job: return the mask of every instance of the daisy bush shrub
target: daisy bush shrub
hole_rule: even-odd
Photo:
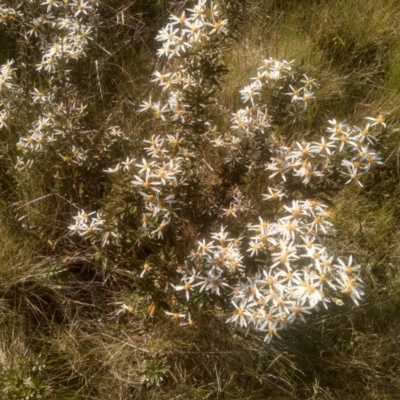
[[[104,52],[98,33],[104,28],[105,22],[100,12],[98,0],[48,1],[37,0],[10,5],[2,4],[0,8],[1,31],[10,43],[9,55],[14,55],[1,67],[0,88],[0,125],[3,131],[2,149],[5,154],[3,163],[13,164],[14,173],[8,173],[14,176],[16,183],[41,177],[40,186],[45,187],[43,196],[54,195],[58,198],[58,208],[47,228],[47,234],[51,231],[52,238],[57,240],[60,234],[65,234],[65,221],[70,220],[69,212],[76,212],[78,204],[88,204],[102,196],[102,183],[105,175],[102,170],[113,164],[127,144],[127,140],[120,128],[108,120],[97,122],[93,117],[97,97],[103,96],[97,62]],[[15,142],[16,155],[10,149],[11,142]],[[10,198],[14,201],[20,201],[18,195]],[[92,171],[101,171],[97,175]]]
[[[37,78],[28,95],[19,84],[12,59],[2,66],[0,82],[1,126],[5,129],[16,127],[20,155],[15,166],[18,170],[33,169],[39,159],[60,179],[69,174],[68,185],[78,192],[71,198],[80,208],[69,223],[68,239],[92,255],[107,274],[124,276],[132,289],[150,298],[150,316],[160,309],[183,325],[193,325],[198,308],[222,308],[227,314],[226,321],[246,332],[254,330],[262,333],[268,342],[291,324],[306,321],[306,316],[321,309],[350,300],[358,304],[363,294],[361,267],[348,255],[344,257],[329,250],[336,237],[328,198],[348,184],[363,185],[363,177],[383,161],[376,149],[377,139],[386,126],[384,116],[363,116],[365,123],[360,126],[333,118],[327,120],[324,132],[313,128],[319,110],[316,106],[319,84],[292,60],[264,59],[257,72],[238,92],[241,108],[230,111],[222,101],[223,78],[228,72],[224,57],[233,44],[229,24],[217,2],[199,1],[185,10],[169,17],[169,22],[157,35],[159,63],[152,80],[153,96],[142,100],[135,111],[141,135],[129,135],[117,126],[105,126],[102,130],[90,131],[85,125],[86,105],[70,75],[73,65],[88,56],[97,30],[101,28],[96,1],[48,2],[30,3],[41,10],[41,20],[21,9],[2,6],[1,19],[4,24],[15,24],[34,45],[41,59],[31,71]],[[35,105],[34,112],[22,114],[23,126],[17,120],[26,101]],[[80,191],[86,192],[91,201],[80,201]],[[103,191],[89,189],[102,184]],[[78,179],[85,172],[86,180]]]
[[[80,165],[87,159],[87,150],[83,139],[79,140],[76,133],[81,129],[81,120],[85,115],[86,105],[77,103],[79,96],[76,88],[71,82],[71,71],[75,63],[86,56],[86,51],[93,38],[96,22],[96,1],[79,2],[79,0],[68,3],[59,1],[31,2],[25,6],[8,7],[2,4],[0,11],[0,19],[8,35],[15,40],[24,40],[26,46],[31,52],[30,61],[22,59],[17,67],[12,59],[2,67],[2,81],[5,87],[1,92],[2,116],[2,126],[17,130],[19,138],[17,146],[21,151],[15,168],[20,170],[43,158],[47,158],[52,154],[56,159]],[[16,77],[20,74],[25,74],[25,82]],[[59,163],[55,160],[52,160],[55,169]],[[23,113],[24,109],[32,111]]]

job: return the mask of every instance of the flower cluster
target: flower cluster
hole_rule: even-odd
[[[80,210],[77,215],[73,217],[75,221],[75,224],[68,226],[69,230],[81,236],[90,235],[97,231],[101,231],[103,226],[104,222],[100,213],[93,212],[87,213],[83,210]]]
[[[234,309],[232,316],[226,320],[241,327],[266,333],[265,340],[269,342],[278,331],[297,320],[305,321],[305,316],[321,304],[326,308],[331,301],[342,295],[350,296],[356,304],[363,294],[363,286],[360,274],[360,265],[353,265],[351,255],[347,262],[339,258],[335,260],[323,244],[323,239],[328,233],[332,234],[332,223],[330,219],[330,213],[325,205],[316,201],[293,201],[291,206],[284,206],[286,215],[274,222],[268,222],[260,218],[258,223],[247,227],[247,232],[238,237],[230,237],[226,227],[221,226],[220,230],[211,234],[211,241],[199,241],[197,250],[193,251],[182,272],[181,285],[173,285],[175,290],[184,292],[188,301],[193,290],[203,291],[230,298]],[[249,264],[255,259],[261,264],[255,273],[250,273],[244,262],[245,258]],[[243,252],[243,247],[249,247]]]
[[[256,77],[252,79],[252,83],[240,91],[244,103],[251,103],[251,107],[242,108],[232,115],[230,131],[210,141],[218,148],[223,147],[229,151],[226,162],[246,164],[249,174],[254,175],[255,171],[263,168],[269,172],[269,177],[278,182],[286,182],[288,176],[295,178],[306,185],[310,183],[319,186],[334,185],[333,178],[337,170],[349,182],[354,181],[361,186],[360,177],[364,175],[374,166],[382,163],[382,159],[373,147],[376,142],[376,137],[386,125],[382,114],[377,118],[366,117],[371,121],[362,128],[350,125],[345,121],[338,122],[334,119],[328,121],[327,134],[316,141],[303,139],[288,143],[285,137],[276,133],[276,126],[290,121],[292,124],[303,120],[305,111],[315,99],[315,95],[312,91],[320,86],[314,79],[297,73],[294,61],[280,61],[269,58],[265,60]],[[275,97],[281,97],[280,108],[271,103],[271,111],[267,105],[270,94],[275,92]],[[286,88],[290,88],[290,92],[285,92]],[[297,129],[293,125],[292,130]]]
[[[18,9],[11,7],[7,7],[6,5],[2,4],[0,6],[0,24],[7,27],[9,24],[23,17],[23,13]]]
[[[185,11],[179,16],[172,15],[170,18],[170,23],[163,29],[159,33],[156,39],[163,42],[163,46],[158,50],[157,54],[161,56],[165,55],[169,58],[180,55],[190,48],[208,40],[211,35],[227,34],[227,20],[221,18],[221,13],[216,4],[212,4],[208,9],[206,0],[201,0],[191,9],[187,9],[188,16]]]
[[[206,111],[207,106],[218,84],[218,77],[224,73],[225,69],[221,63],[222,52],[219,44],[227,38],[227,20],[221,17],[221,12],[215,3],[208,7],[206,0],[201,0],[193,8],[183,12],[180,16],[171,15],[169,24],[160,31],[156,39],[164,43],[157,54],[161,57],[166,57],[170,59],[177,59],[178,65],[174,72],[162,71],[156,71],[153,79],[164,91],[168,91],[168,97],[164,103],[148,101],[142,102],[141,111],[152,110],[156,119],[165,120],[167,114],[171,120],[183,124],[193,125],[202,121],[201,117]]]
[[[90,120],[89,104],[88,97],[94,98],[85,79],[86,70],[78,72],[76,66],[83,67],[93,55],[98,32],[102,25],[98,0],[36,0],[9,7],[0,5],[0,21],[7,35],[16,37],[21,48],[19,52],[26,56],[21,56],[17,62],[11,61],[0,67],[0,129],[8,129],[10,133],[16,137],[18,153],[14,166],[18,172],[26,170],[35,173],[37,169],[51,180],[58,193],[73,202],[84,197],[84,193],[93,194],[93,188],[101,192],[100,184],[86,178],[87,174],[94,179],[93,171],[99,171],[98,180],[103,179],[105,169],[115,164],[115,155],[120,153],[129,140],[120,127],[109,121],[98,126]]]
[[[37,49],[40,56],[40,61],[36,66],[37,71],[45,73],[48,77],[47,83],[43,86],[35,84],[34,89],[30,91],[30,98],[24,100],[36,105],[37,117],[25,128],[27,133],[21,132],[21,137],[18,144],[23,156],[18,160],[17,168],[21,169],[32,164],[34,156],[59,146],[59,154],[60,160],[67,160],[79,164],[86,159],[87,148],[85,149],[69,137],[72,125],[77,124],[86,114],[86,106],[82,104],[76,104],[77,91],[68,81],[69,72],[66,66],[73,60],[77,60],[84,57],[89,41],[93,39],[93,30],[96,23],[96,10],[98,2],[94,0],[88,1],[75,0],[70,2],[52,1],[44,1],[38,5],[40,13],[30,13],[26,10],[26,14],[19,10],[14,10],[22,25],[27,31],[27,38]],[[18,107],[14,107],[14,113],[18,115]],[[60,85],[60,73],[64,82]],[[8,94],[0,91],[1,97]],[[66,141],[70,141],[68,146],[63,145]]]
[[[89,41],[93,39],[92,34],[96,9],[99,1],[95,0],[86,1],[80,0],[74,0],[70,2],[65,2],[53,0],[47,0],[41,4],[46,7],[46,12],[42,12],[39,18],[34,18],[30,23],[30,29],[27,34],[42,39],[40,48],[42,55],[42,60],[37,66],[37,70],[43,70],[49,72],[54,72],[62,64],[67,63],[71,60],[76,60],[85,56],[85,49]],[[49,37],[53,40],[48,41]]]
[[[181,157],[166,159],[165,152],[162,158],[152,161],[147,161],[143,158],[141,164],[134,164],[139,170],[131,184],[139,189],[139,193],[142,197],[144,202],[144,207],[142,215],[142,230],[151,235],[156,235],[158,239],[163,238],[163,230],[170,222],[172,217],[177,209],[175,205],[177,203],[176,196],[176,188],[183,183],[180,180],[180,167]],[[157,149],[157,140],[153,137],[153,143],[148,150],[150,152]]]
[[[276,145],[275,152],[266,166],[266,170],[271,171],[270,178],[277,177],[285,182],[287,175],[299,178],[303,184],[315,183],[319,185],[331,185],[335,183],[332,178],[337,171],[347,179],[346,183],[353,181],[362,186],[360,178],[370,171],[372,167],[383,163],[381,156],[372,148],[376,141],[375,134],[381,131],[373,128],[368,122],[363,129],[356,126],[350,126],[345,122],[338,122],[334,119],[327,122],[331,125],[327,129],[329,137],[322,136],[319,141],[298,141],[288,146],[280,143]]]
[[[0,128],[6,127],[8,121],[12,115],[13,105],[15,101],[20,95],[21,89],[15,82],[15,70],[12,66],[15,61],[9,61],[0,67]]]
[[[52,0],[43,2],[33,1],[27,6],[17,5],[13,8],[2,5],[0,9],[0,20],[13,35],[20,34],[22,42],[29,46],[36,62],[36,73],[29,72],[30,81],[11,82],[17,69],[26,73],[27,65],[22,62],[14,67],[12,60],[1,67],[0,88],[1,121],[0,128],[6,125],[7,121],[13,121],[20,138],[18,144],[21,154],[17,161],[16,167],[20,170],[32,165],[34,159],[48,152],[55,153],[59,160],[81,164],[87,157],[88,149],[72,133],[83,128],[80,121],[86,116],[86,105],[80,103],[77,89],[70,83],[71,63],[85,57],[85,52],[92,40],[97,22],[97,0],[82,1],[78,0],[67,2]],[[32,107],[34,112],[27,112]]]

